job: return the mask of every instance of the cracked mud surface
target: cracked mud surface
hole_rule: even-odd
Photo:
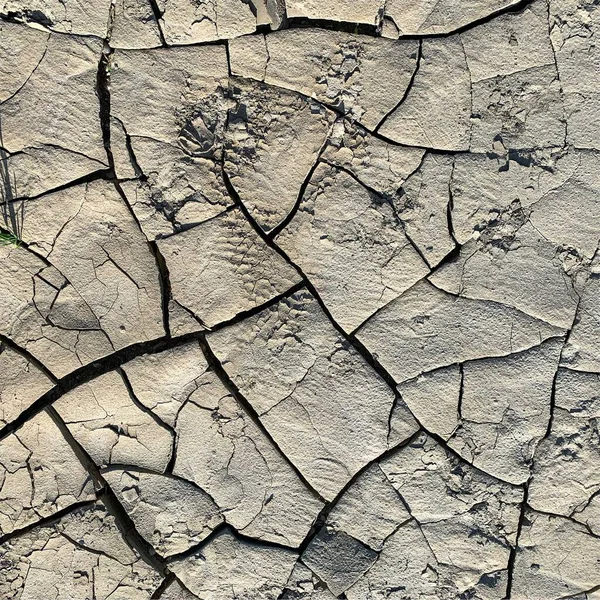
[[[0,599],[14,600],[600,600],[600,4],[590,0],[0,0]]]

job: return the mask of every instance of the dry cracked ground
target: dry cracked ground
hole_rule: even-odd
[[[0,0],[0,599],[5,600],[600,600],[600,3],[596,0],[175,0]]]

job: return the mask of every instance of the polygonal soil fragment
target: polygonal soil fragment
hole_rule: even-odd
[[[492,149],[496,141],[509,149],[522,149],[560,147],[564,145],[566,130],[564,121],[560,90],[560,83],[557,79],[555,65],[539,67],[473,83],[473,95],[472,110],[474,115],[470,150],[477,152],[484,152]]]
[[[241,0],[215,0],[211,2],[199,2],[192,0],[158,0],[157,5],[161,15],[160,22],[166,42],[170,44],[190,44],[231,38],[250,33],[255,31],[257,22],[252,10],[252,3]]]
[[[385,0],[286,0],[287,16],[290,18],[299,17],[337,21],[344,21],[352,23],[363,23],[373,25],[377,25],[383,12],[383,8],[385,4]]]
[[[548,436],[540,444],[535,453],[532,479],[529,489],[529,503],[534,509],[571,517],[583,523],[600,536],[600,515],[598,511],[597,493],[600,489],[600,478],[597,467],[600,456],[598,441],[597,420],[600,416],[600,379],[597,374],[583,373],[562,369],[558,373],[555,385],[555,406]]]
[[[289,578],[285,588],[280,598],[282,600],[334,600],[336,597],[329,591],[324,583],[309,569],[298,560]]]
[[[386,0],[385,7],[385,17],[393,21],[398,30],[399,35],[426,35],[450,33],[485,18],[518,2],[517,0],[476,0],[468,2],[462,2],[454,0]]]
[[[573,322],[578,303],[578,295],[569,276],[565,271],[564,265],[557,260],[557,248],[538,232],[534,226],[527,222],[525,214],[518,207],[513,211],[502,214],[487,228],[481,231],[479,239],[470,241],[463,245],[457,260],[446,264],[430,277],[430,281],[440,289],[465,298],[494,301],[516,309],[558,327],[569,329]]]
[[[66,423],[73,436],[83,447],[98,466],[114,464],[132,465],[160,472],[164,471],[171,457],[174,432],[147,409],[143,410],[136,398],[132,397],[120,373],[113,371],[97,378],[64,395],[53,405]]]
[[[585,241],[586,248],[592,235],[594,208],[594,193],[595,185],[579,166],[584,158],[581,153],[549,150],[527,151],[508,151],[498,144],[495,152],[487,155],[467,153],[455,156],[450,188],[452,196],[451,217],[457,242],[463,244],[472,238],[478,239],[486,232],[494,234],[491,239],[498,238],[510,228],[513,233],[530,218],[534,226],[552,241],[579,246],[578,239]],[[577,195],[577,203],[572,200],[572,195]]]
[[[0,68],[0,102],[4,102],[14,96],[21,89],[28,79],[37,69],[44,56],[50,35],[19,24],[2,21],[0,28],[0,46],[3,58]]]
[[[403,382],[397,388],[402,398],[412,413],[427,430],[438,435],[447,441],[457,429],[461,416],[459,412],[463,382],[463,370],[462,365],[452,365],[423,373],[417,377]]]
[[[530,600],[534,598],[595,598],[585,593],[595,591],[600,584],[599,568],[600,562],[600,538],[590,535],[584,526],[562,517],[538,513],[530,510],[525,513],[523,529],[519,541],[520,549],[516,557],[512,597],[516,600]]]
[[[78,502],[94,499],[94,490],[88,475],[54,423],[47,414],[43,412],[29,420],[22,428],[0,441],[0,536],[8,534],[17,529],[21,529],[70,506]]]
[[[307,29],[291,29],[275,33],[265,38],[267,53],[255,48],[246,54],[244,63],[238,63],[238,74],[263,80],[267,83],[297,91],[335,108],[357,120],[370,129],[376,127],[381,120],[401,99],[416,66],[418,44],[414,41],[396,41],[313,28]]]
[[[380,129],[381,134],[399,143],[451,151],[465,150],[469,148],[471,101],[471,82],[464,51],[459,35],[447,38],[426,40],[421,43],[419,66],[411,87],[402,102],[383,122]]]
[[[537,445],[545,435],[551,412],[551,399],[554,379],[558,366],[559,357],[563,344],[562,340],[550,340],[539,346],[505,358],[485,359],[463,364],[462,394],[460,405],[460,424],[449,440],[449,445],[467,460],[491,475],[515,484],[523,483],[528,479]]]
[[[161,600],[198,600],[198,597],[193,594],[182,585],[179,580],[175,579],[162,594],[160,597]]]
[[[563,354],[561,358],[561,363],[570,368],[583,371],[600,371],[600,279],[598,275],[599,270],[597,264],[592,266],[592,275],[586,284],[581,294],[581,299],[577,318],[574,323]]]
[[[80,186],[71,187],[40,199],[27,201],[25,205],[26,216],[23,229],[23,239],[62,273],[79,293],[96,316],[100,326],[115,349],[141,341],[163,336],[161,296],[155,259],[127,206],[114,187],[104,182],[99,181]]]
[[[506,355],[533,347],[548,338],[564,334],[563,330],[504,305],[488,301],[470,300],[448,294],[423,281],[417,284],[387,306],[361,327],[357,336],[377,357],[398,383],[435,369],[455,363],[481,358]]]
[[[338,596],[346,590],[373,565],[377,558],[377,553],[354,538],[342,532],[338,532],[327,527],[323,527],[309,545],[302,555],[302,561],[325,582],[333,593]]]
[[[297,212],[291,222],[276,239],[276,243],[284,249],[294,263],[298,265],[315,286],[333,317],[349,333],[358,327],[377,310],[398,296],[430,271],[404,233],[402,225],[389,202],[369,191],[348,174],[325,165],[319,165],[312,176]]]
[[[505,593],[506,575],[511,548],[515,545],[522,489],[498,481],[463,462],[445,451],[430,438],[423,435],[408,446],[381,461],[380,466],[402,499],[413,520],[400,528],[386,541],[377,563],[346,595],[354,600],[367,590],[394,583],[405,588],[409,595],[416,597],[465,597],[503,598]],[[417,571],[421,576],[410,576]]]
[[[597,175],[600,171],[600,156],[597,152],[580,151],[571,153],[567,162],[576,167],[568,172],[569,176],[565,181],[566,172],[531,208],[530,222],[547,238],[557,245],[559,249],[573,255],[574,262],[587,266],[586,262],[593,258],[598,247],[598,223],[600,223],[600,183]],[[566,268],[573,267],[570,261],[563,259]]]
[[[551,38],[564,97],[565,109],[568,124],[567,131],[567,142],[579,148],[600,149],[599,139],[600,132],[598,115],[600,111],[600,72],[598,68],[600,57],[597,40],[600,29],[600,16],[593,3],[588,0],[552,0],[549,4],[549,25]]]
[[[0,343],[0,423],[4,425],[11,422],[40,397],[52,387],[52,381],[26,358]]]
[[[211,600],[230,600],[235,597],[256,600],[277,600],[293,568],[297,554],[291,550],[252,543],[237,538],[227,529],[217,534],[194,555],[171,564],[170,567],[190,591],[202,598],[211,598]]]
[[[156,550],[163,557],[184,552],[207,537],[223,520],[218,507],[207,493],[188,482],[169,476],[127,469],[128,470],[109,470],[102,475],[115,492],[125,509],[130,515],[137,530]]]
[[[166,423],[171,426],[175,426],[180,410],[194,392],[204,385],[212,385],[212,377],[203,377],[208,369],[208,364],[197,342],[192,342],[171,348],[163,352],[155,354],[146,354],[124,364],[123,368],[138,400]]]
[[[208,341],[227,372],[258,413],[261,420],[283,451],[315,488],[327,499],[332,499],[359,469],[388,448],[388,419],[393,406],[394,394],[363,359],[335,330],[319,307],[315,299],[306,291],[300,291],[254,317],[210,335]],[[405,420],[407,438],[417,429],[413,422]]]
[[[241,312],[255,307],[286,291],[300,280],[295,270],[260,238],[239,210],[235,209],[181,233],[159,241],[158,245],[169,269],[173,298],[209,327],[230,319]]]
[[[140,49],[157,47],[161,45],[161,32],[151,4],[148,0],[120,0],[114,4],[114,11],[110,39],[111,48],[126,49]]]
[[[265,35],[261,34],[250,36],[245,36],[231,40],[228,44],[229,54],[229,60],[231,75],[252,79],[260,81],[264,81],[267,64],[269,61]]]
[[[83,2],[61,2],[61,0],[1,0],[0,5],[0,16],[7,14],[36,28],[46,28],[58,32],[84,36],[95,36],[99,38],[106,37],[109,18],[110,1],[106,0],[91,3]]]
[[[248,536],[292,546],[299,546],[323,505],[306,487],[282,455],[235,399],[229,394],[213,372],[208,372],[198,380],[198,386],[180,412],[177,421],[177,450],[174,474],[193,482],[212,497],[229,523],[238,531]]]
[[[252,216],[265,231],[270,231],[286,218],[296,203],[301,187],[317,159],[320,150],[324,143],[334,115],[320,105],[298,94],[258,83],[239,81],[233,83],[232,92],[235,105],[229,112],[226,135],[225,158],[225,169],[240,197]]]
[[[96,91],[97,72],[103,44],[98,39],[59,35],[33,30],[23,25],[1,22],[0,27],[0,52],[3,64],[0,68],[0,101],[3,105],[0,120],[0,172],[2,176],[0,202],[41,193],[107,166],[99,115],[99,103]],[[29,174],[26,170],[27,163],[32,170]]]
[[[124,185],[124,190],[149,240],[169,234],[187,225],[202,222],[220,213],[231,203],[221,176],[222,133],[227,111],[225,95],[228,74],[226,52],[222,45],[194,48],[176,48],[141,51],[117,51],[111,58],[111,146],[117,175],[121,178],[139,178]]]
[[[86,600],[91,598],[105,600],[148,600],[160,583],[160,578],[124,541],[113,517],[107,513],[103,505],[99,503],[66,515],[58,522],[30,530],[19,537],[0,545],[0,557],[3,567],[0,573],[0,594],[8,600]]]
[[[433,267],[440,263],[455,247],[449,214],[451,199],[449,186],[454,170],[455,158],[449,155],[427,154],[418,168],[404,183],[394,203],[395,208],[404,226],[406,234],[418,249],[429,266]]]
[[[360,182],[385,196],[394,197],[399,192],[400,188],[405,181],[419,166],[423,158],[424,149],[400,146],[386,142],[370,133],[359,125],[345,118],[339,118],[334,124],[329,138],[322,154],[322,159],[330,164],[350,171]]]

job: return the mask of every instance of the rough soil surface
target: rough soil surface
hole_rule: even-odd
[[[592,0],[0,0],[0,600],[600,600],[600,3]]]

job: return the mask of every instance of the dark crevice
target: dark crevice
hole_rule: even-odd
[[[361,23],[323,19],[317,19],[305,17],[287,17],[287,29],[293,29],[316,28],[359,35],[364,35],[372,37],[380,37],[377,25],[373,24]]]
[[[224,40],[224,44],[226,55],[228,74],[229,79],[232,77],[231,60],[230,49],[229,44],[229,40]],[[229,120],[229,110],[226,116],[226,120],[223,131],[226,131],[228,126]],[[224,149],[222,152],[222,159],[224,162]]]
[[[135,174],[136,178],[143,182],[147,181],[148,177],[144,173],[141,167],[138,162],[135,152],[133,148],[132,138],[127,131],[124,124],[122,120],[117,117],[111,115],[111,119],[113,119],[119,123],[122,129],[123,133],[125,137],[125,143],[128,155],[130,162]]]
[[[545,440],[550,436],[552,432],[555,412],[556,404],[556,390],[557,382],[560,371],[560,357],[557,366],[553,379],[551,389],[549,408],[549,415],[547,428],[544,437],[541,439]],[[566,338],[565,343],[566,345]]]
[[[182,560],[189,557],[193,556],[198,553],[201,553],[201,550],[209,544],[218,536],[223,532],[228,530],[233,531],[231,527],[224,521],[213,529],[211,533],[199,543],[184,551],[176,554],[171,555],[167,558],[167,562],[170,563]]]
[[[156,0],[148,0],[149,4],[151,8],[158,31],[161,44],[164,48],[168,46],[165,39],[163,29],[162,31],[161,21],[163,14],[160,9]]]
[[[460,378],[459,393],[457,405],[457,414],[459,422],[462,422],[463,417],[462,412],[464,392],[464,363],[459,363],[459,372]]]
[[[111,147],[111,106],[110,83],[110,70],[111,50],[102,54],[98,69],[97,80],[97,92],[100,104],[100,120],[104,144],[110,169],[109,179],[111,179],[118,193],[128,210],[142,236],[147,242],[150,251],[154,258],[157,268],[159,283],[161,290],[161,297],[163,324],[166,336],[170,337],[169,320],[169,306],[170,286],[166,264],[155,242],[148,241],[138,218],[116,176],[114,158]],[[123,130],[127,139],[128,135],[122,123]]]
[[[455,245],[455,250],[457,246],[460,249],[461,246],[457,240],[455,234],[452,215],[454,208],[454,200],[452,184],[453,184],[454,173],[456,162],[456,160],[453,160],[451,173],[448,184],[448,200],[446,213],[447,221],[447,226],[448,232],[452,239]]]
[[[294,294],[305,287],[303,280],[288,289],[284,292],[273,297],[268,301],[254,308],[238,313],[232,318],[212,326],[209,329],[214,332],[241,322],[248,318],[260,313],[277,304],[286,298]]]
[[[161,294],[161,303],[162,309],[163,325],[167,338],[171,338],[170,321],[170,314],[169,307],[172,296],[169,269],[156,241],[150,241],[149,244],[155,259],[156,264],[159,275],[159,279]]]
[[[100,125],[102,132],[103,144],[105,149],[110,170],[110,177],[114,179],[114,160],[111,149],[110,114],[110,63],[112,50],[103,51],[98,65],[96,81],[96,91],[99,103],[99,113]]]
[[[166,48],[170,49],[181,48],[185,49],[190,48],[195,48],[209,46],[228,46],[228,42],[236,38],[225,38],[221,39],[218,39],[206,41],[187,43],[177,43],[167,44]],[[152,48],[155,50],[160,48]],[[253,34],[247,34],[250,35],[255,35]],[[225,49],[228,51],[228,48]]]
[[[390,410],[388,414],[387,427],[387,435],[386,439],[388,448],[390,443],[390,438],[392,431],[392,423],[395,411],[400,401],[404,402],[399,392],[396,391]]]
[[[517,555],[519,551],[519,541],[526,518],[526,513],[528,500],[529,488],[531,477],[523,486],[523,497],[521,505],[514,546],[511,547],[507,569],[507,579],[506,594],[504,600],[511,600],[515,566]]]

